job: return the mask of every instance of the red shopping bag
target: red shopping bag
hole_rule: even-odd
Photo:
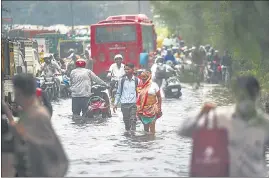
[[[193,177],[229,177],[229,162],[228,141],[228,137],[227,130],[223,128],[217,128],[217,120],[214,112],[213,123],[213,128],[209,129],[208,126],[209,119],[208,118],[208,114],[206,114],[205,119],[205,124],[194,132],[192,137],[193,141],[192,155],[191,159],[190,176]],[[202,118],[201,116],[198,120]]]

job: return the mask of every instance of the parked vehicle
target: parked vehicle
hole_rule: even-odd
[[[108,118],[108,115],[110,111],[110,109],[108,105],[108,103],[106,103],[106,100],[108,100],[108,96],[106,92],[105,94],[106,87],[105,86],[97,85],[93,85],[92,88],[93,95],[90,98],[88,104],[88,110],[86,114],[84,115],[88,118],[94,118],[102,116],[100,117],[104,118]]]
[[[2,86],[5,101],[10,104],[14,104],[14,94],[12,82],[12,77],[20,73],[26,73],[27,71],[27,65],[25,61],[24,55],[23,55],[21,50],[20,49],[20,42],[16,40],[12,40],[3,37],[1,40],[1,49],[2,53],[1,58],[1,63],[2,83],[3,88]]]

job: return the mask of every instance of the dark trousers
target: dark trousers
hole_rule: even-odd
[[[109,92],[111,98],[112,96],[112,92],[115,88],[115,86],[117,82],[118,81],[112,80],[110,83],[110,87]],[[115,97],[114,95],[113,97]]]
[[[135,131],[136,129],[136,123],[137,119],[136,116],[136,112],[137,108],[135,103],[122,103],[121,106],[121,110],[123,115],[123,119],[125,126],[126,131],[132,130]]]
[[[80,113],[81,111],[83,116],[86,112],[87,112],[89,99],[91,97],[72,97],[72,109],[73,115],[80,115]]]

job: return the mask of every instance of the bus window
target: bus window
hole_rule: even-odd
[[[152,26],[143,25],[141,26],[142,28],[142,35],[143,49],[147,51],[145,52],[150,52],[154,51],[154,36]]]
[[[125,42],[136,41],[136,27],[133,25],[123,25],[119,26],[108,26],[96,27],[96,43],[102,43],[119,42]]]

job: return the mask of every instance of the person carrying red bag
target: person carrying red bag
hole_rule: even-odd
[[[195,177],[266,177],[267,173],[265,158],[265,152],[266,148],[269,144],[269,116],[256,106],[257,101],[260,94],[260,86],[258,81],[252,76],[244,76],[236,78],[237,79],[233,86],[233,93],[236,100],[236,104],[231,106],[217,108],[216,105],[210,103],[206,103],[198,115],[185,121],[179,130],[178,134],[182,136],[192,138],[193,142],[190,170],[190,176]]]

